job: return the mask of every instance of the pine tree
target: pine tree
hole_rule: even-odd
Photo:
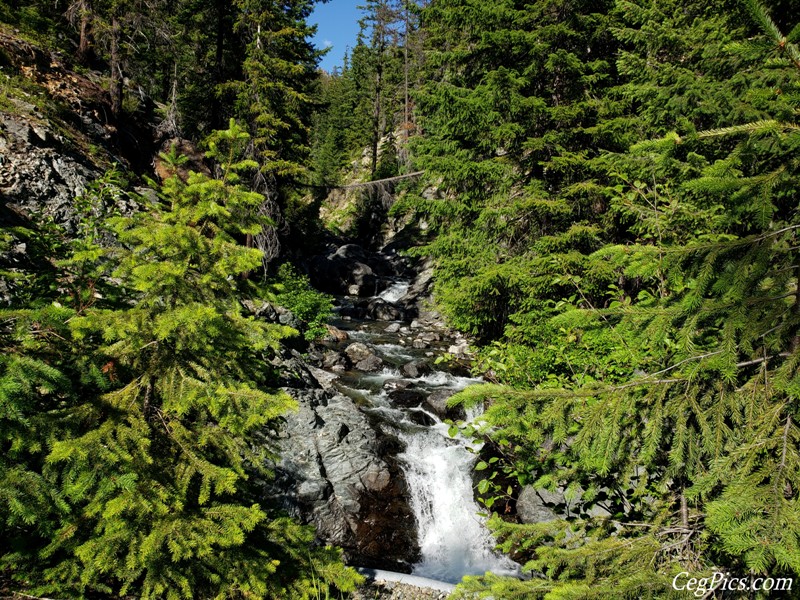
[[[295,404],[284,392],[270,390],[274,375],[264,364],[281,339],[295,332],[287,327],[260,322],[243,314],[240,301],[250,285],[238,276],[260,265],[261,253],[236,241],[262,225],[253,208],[262,198],[240,186],[241,172],[258,166],[251,161],[230,160],[249,136],[232,123],[229,130],[218,133],[209,143],[209,156],[222,161],[221,180],[192,172],[185,182],[176,176],[164,182],[159,203],[146,202],[134,216],[113,217],[107,222],[118,243],[105,247],[82,241],[65,263],[67,282],[79,287],[90,281],[123,290],[124,296],[108,301],[98,285],[60,305],[6,312],[0,402],[9,409],[0,421],[5,457],[2,465],[4,520],[3,566],[14,574],[20,589],[77,598],[96,593],[157,598],[244,597],[307,598],[327,593],[332,584],[347,591],[358,577],[341,564],[337,550],[313,547],[313,532],[287,519],[263,499],[263,487],[272,455],[271,434],[281,415]],[[163,158],[177,164],[175,155]]]
[[[578,183],[599,185],[607,210],[594,244],[573,248],[563,234],[526,239],[543,259],[516,264],[535,269],[516,273],[516,285],[530,297],[510,316],[503,340],[482,352],[483,364],[501,384],[470,388],[456,401],[487,404],[482,429],[495,455],[494,479],[484,479],[479,486],[488,507],[512,506],[518,485],[560,490],[579,507],[579,517],[529,525],[515,524],[495,514],[491,522],[503,549],[525,561],[525,569],[542,574],[525,583],[492,576],[467,579],[458,597],[676,598],[670,582],[679,571],[795,576],[800,566],[797,496],[800,461],[796,406],[798,308],[796,258],[797,113],[798,49],[757,2],[748,2],[749,21],[737,10],[722,11],[702,4],[621,2],[617,5],[620,85],[607,91],[607,102],[618,101],[616,119],[598,123],[598,134],[622,133],[621,143],[644,129],[654,138],[592,159],[593,164],[606,166],[610,178]],[[548,162],[561,165],[561,151]]]

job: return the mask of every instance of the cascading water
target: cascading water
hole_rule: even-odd
[[[476,381],[465,377],[458,377],[444,371],[436,371],[412,378],[403,375],[398,367],[415,358],[430,358],[434,352],[410,347],[410,338],[394,333],[388,335],[380,324],[359,326],[356,321],[341,325],[350,332],[350,339],[370,344],[388,366],[378,372],[370,374],[357,373],[344,378],[342,390],[359,400],[363,409],[381,420],[385,428],[400,439],[405,445],[405,450],[397,456],[403,468],[409,493],[409,503],[416,519],[421,559],[414,567],[412,574],[447,582],[458,582],[464,575],[481,574],[487,571],[508,574],[518,573],[518,566],[509,559],[493,551],[494,542],[486,528],[473,494],[472,468],[477,455],[467,449],[469,442],[461,437],[450,438],[446,424],[423,406],[411,407],[395,406],[385,386],[393,381],[427,394],[440,390],[457,391]],[[405,295],[409,287],[407,282],[396,282],[379,296],[388,302],[393,302]]]
[[[478,514],[479,509],[473,498],[471,471],[475,456],[467,450],[464,440],[453,440],[448,437],[446,424],[438,423],[426,430],[401,435],[401,439],[406,443],[406,451],[399,457],[405,461],[405,472],[410,494],[410,503],[417,521],[421,560],[414,568],[413,574],[449,582],[456,582],[467,574],[482,574],[487,571],[515,573],[513,562],[492,551],[493,542]]]
[[[395,303],[408,293],[410,285],[408,281],[397,281],[391,285],[377,296],[379,298],[386,301],[386,302]]]

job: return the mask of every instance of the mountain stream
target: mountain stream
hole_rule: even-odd
[[[415,322],[410,325],[399,322],[349,320],[336,321],[335,325],[349,335],[342,348],[359,341],[383,361],[382,369],[372,372],[363,372],[355,369],[341,373],[336,387],[356,402],[385,433],[399,439],[405,448],[397,457],[404,473],[408,490],[408,500],[416,521],[421,558],[413,567],[413,575],[448,582],[458,582],[463,576],[491,571],[506,574],[516,574],[519,565],[493,550],[493,540],[478,513],[482,510],[474,500],[472,470],[480,446],[470,446],[470,441],[459,436],[453,438],[448,435],[448,425],[442,421],[445,398],[479,380],[455,374],[434,363],[435,358],[446,351],[448,342],[437,334],[428,334]],[[379,296],[383,301],[396,302],[408,289],[408,282],[396,282]]]

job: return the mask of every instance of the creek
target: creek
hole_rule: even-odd
[[[367,373],[354,367],[338,373],[339,377],[334,384],[338,391],[352,399],[381,436],[390,436],[400,441],[402,450],[395,456],[405,478],[406,499],[414,516],[420,559],[412,566],[412,574],[445,582],[458,582],[463,576],[491,571],[506,574],[516,574],[519,566],[493,550],[494,541],[486,528],[473,492],[473,466],[481,447],[460,436],[451,437],[442,418],[455,414],[445,406],[447,397],[479,381],[436,364],[434,359],[446,352],[450,341],[445,334],[429,331],[417,322],[407,323],[356,319],[351,317],[333,323],[349,337],[333,346],[345,353],[353,343],[361,343],[382,361],[381,368]],[[390,303],[398,301],[408,290],[408,282],[398,280],[377,297]],[[477,416],[478,412],[458,415],[468,420]]]

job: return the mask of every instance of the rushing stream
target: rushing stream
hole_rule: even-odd
[[[469,440],[449,437],[447,426],[425,400],[436,393],[440,399],[477,381],[467,377],[458,376],[434,366],[434,358],[447,348],[435,341],[425,348],[413,348],[413,331],[406,325],[400,324],[386,331],[389,322],[350,320],[336,324],[350,336],[344,346],[356,342],[366,343],[385,363],[382,370],[370,374],[354,370],[342,374],[338,388],[357,402],[363,411],[373,416],[383,431],[400,439],[406,448],[398,457],[406,478],[409,496],[408,500],[416,519],[421,556],[412,574],[447,582],[456,582],[467,574],[482,574],[487,571],[510,574],[517,573],[517,565],[508,558],[492,551],[493,541],[485,526],[473,494],[472,468],[477,456],[468,450]],[[398,300],[407,290],[409,284],[399,281],[379,296],[390,303]],[[430,368],[414,377],[402,370],[403,365],[423,359]]]

